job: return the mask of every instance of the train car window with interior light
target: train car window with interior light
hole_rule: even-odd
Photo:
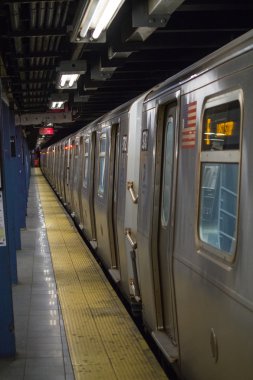
[[[202,150],[206,151],[219,150],[232,150],[239,149],[240,135],[240,106],[238,100],[207,109],[206,109],[204,117],[202,140]]]
[[[241,113],[239,100],[234,100],[224,103],[224,97],[223,102],[212,107],[207,103],[203,118],[202,133],[202,146],[200,158],[200,189],[199,208],[198,229],[199,237],[209,251],[208,247],[211,247],[211,252],[220,256],[227,261],[232,261],[235,254],[237,239],[239,185],[240,145],[240,125]]]
[[[101,198],[102,197],[104,193],[105,179],[105,167],[106,147],[106,133],[102,133],[99,140],[99,177],[98,190],[98,194]]]

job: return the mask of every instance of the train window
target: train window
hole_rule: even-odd
[[[206,151],[215,150],[232,150],[239,149],[240,133],[240,105],[238,100],[237,100],[206,109],[204,116],[204,121],[203,125],[204,129],[204,132],[202,136],[202,150]]]
[[[105,180],[105,165],[106,147],[106,133],[102,133],[104,134],[101,134],[99,142],[99,177],[98,194],[99,196],[103,196],[104,192],[104,187],[105,183],[104,178]]]
[[[174,126],[173,117],[169,116],[165,131],[164,157],[163,179],[162,192],[162,196],[161,219],[161,223],[163,227],[166,227],[168,224],[170,212],[170,207],[172,175],[173,161],[173,152],[174,130]]]
[[[228,261],[232,261],[236,250],[237,234],[238,208],[239,189],[240,139],[240,105],[239,100],[233,100],[225,103],[218,104],[213,107],[208,107],[209,102],[207,102],[203,119],[201,160],[199,219],[198,225],[200,240],[206,245],[214,248],[211,253],[216,253],[224,259]]]
[[[226,252],[230,255],[234,253],[236,240],[237,214],[238,186],[238,174],[239,168],[237,163],[217,163],[213,164],[207,163],[202,163],[201,178],[200,209],[200,237],[202,241],[218,249]]]
[[[83,187],[86,188],[87,188],[88,184],[88,175],[89,157],[89,138],[87,138],[86,140],[85,138],[84,149],[84,172]]]

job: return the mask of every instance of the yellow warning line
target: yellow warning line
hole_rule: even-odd
[[[166,379],[166,376],[131,319],[98,265],[80,237],[72,223],[44,178],[37,168],[36,179],[39,190],[41,203],[43,209],[59,297],[70,353],[76,380],[111,380]]]

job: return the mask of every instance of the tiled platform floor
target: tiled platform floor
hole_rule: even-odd
[[[35,183],[35,175],[31,179],[27,213],[27,229],[21,232],[22,244],[22,250],[17,252],[18,266],[18,285],[13,287],[13,293],[15,328],[16,344],[17,354],[15,359],[0,360],[0,380],[72,380],[74,377],[69,355],[63,323],[56,292],[56,287],[43,214],[40,205],[39,195]]]

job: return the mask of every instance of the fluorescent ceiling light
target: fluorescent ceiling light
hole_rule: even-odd
[[[110,0],[107,4],[100,18],[99,19],[95,29],[91,36],[95,39],[97,39],[99,37],[103,30],[105,30],[116,13],[116,12],[122,4],[122,0]]]
[[[104,30],[108,28],[111,22],[124,2],[126,0],[92,0],[88,8],[81,23],[81,28],[80,35],[83,39],[87,34],[88,30],[92,30],[92,39],[98,39],[101,34]]]
[[[49,109],[56,110],[64,110],[64,105],[65,101],[58,99],[60,100],[51,100],[49,104]]]
[[[64,103],[65,102],[61,101],[56,102],[58,101],[53,101],[51,107],[49,108],[54,109],[59,109],[63,108]]]
[[[66,87],[70,88],[73,87],[74,83],[79,79],[80,75],[81,74],[72,73],[74,74],[61,74],[60,79],[60,87]]]
[[[64,103],[68,102],[69,96],[68,94],[64,93],[58,93],[60,94],[55,93],[53,95],[52,93],[49,99],[49,108],[55,110],[64,110]],[[48,121],[47,124],[47,126],[50,126],[50,121]]]
[[[63,61],[59,63],[61,64],[57,67],[58,75],[57,73],[56,88],[59,89],[76,89],[77,87],[77,82],[80,76],[80,75],[84,74],[87,70],[87,62],[84,60],[73,60],[69,61]],[[63,100],[65,99],[58,98],[56,99],[51,99],[54,100]]]

